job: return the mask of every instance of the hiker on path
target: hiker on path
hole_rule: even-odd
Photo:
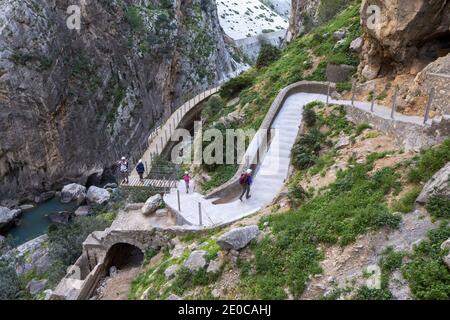
[[[122,157],[120,161],[118,162],[120,174],[121,179],[122,179],[121,183],[129,184],[128,175],[128,169],[129,165],[128,162],[125,157]]]
[[[143,175],[145,171],[145,167],[142,160],[139,160],[137,166],[136,165],[136,170],[140,178],[140,181],[143,182],[144,178],[143,179]]]
[[[240,201],[244,201],[242,199],[245,193],[246,195],[246,199],[248,199],[251,197],[250,194],[250,187],[253,182],[252,174],[252,170],[250,169],[249,168],[246,172],[241,175],[239,182],[243,189],[243,191],[240,197],[239,196]]]
[[[190,179],[191,179],[189,174],[190,173],[186,171],[184,176],[183,177],[184,182],[185,180],[186,190],[187,195],[189,192]]]

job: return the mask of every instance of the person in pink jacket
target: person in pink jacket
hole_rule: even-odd
[[[188,195],[189,191],[190,179],[191,179],[189,173],[190,172],[185,172],[185,176],[184,174],[183,179],[185,181],[186,187],[186,192]]]

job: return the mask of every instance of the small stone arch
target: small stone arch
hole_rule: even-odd
[[[119,270],[124,269],[131,267],[137,267],[143,264],[144,258],[144,251],[138,246],[125,242],[118,242],[110,247],[106,253],[104,261],[104,267],[106,272],[109,272],[110,268],[114,266]]]

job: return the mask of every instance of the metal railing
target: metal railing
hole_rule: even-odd
[[[423,117],[424,119],[423,124],[425,125],[428,121],[430,117],[429,116],[435,94],[435,88],[430,88],[428,95],[427,103]],[[392,101],[391,108],[390,118],[395,120],[395,115],[397,111],[397,106],[399,90],[399,86],[395,86],[394,93]],[[375,100],[377,100],[376,90],[375,87],[372,91],[371,105],[370,110],[373,114],[375,111]],[[355,104],[355,98],[358,85],[354,82],[352,86],[352,95],[351,104],[354,108]],[[329,95],[330,89],[328,89],[327,104],[329,100]],[[330,82],[329,88],[331,84]]]
[[[220,224],[222,222],[214,222],[207,211],[206,208],[203,207],[201,202],[198,202],[198,225],[200,226],[204,226],[204,218],[207,218],[211,224],[209,227],[214,227]],[[177,190],[177,206],[178,212],[182,213],[183,207],[181,200],[180,194],[180,190]],[[194,192],[193,189],[192,192]]]

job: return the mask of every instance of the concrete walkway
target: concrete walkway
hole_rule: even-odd
[[[196,192],[186,193],[184,181],[179,183],[181,210],[179,214],[186,225],[200,226],[199,209],[199,203],[201,204],[202,218],[202,226],[211,227],[233,222],[256,212],[268,205],[272,202],[282,189],[288,174],[290,164],[291,150],[295,142],[299,127],[302,121],[302,114],[304,106],[313,101],[326,101],[326,95],[303,93],[296,93],[287,98],[275,119],[272,128],[277,130],[274,138],[255,176],[251,192],[252,197],[242,202],[238,199],[227,204],[212,204],[216,199],[206,199],[200,194]],[[407,116],[396,113],[393,118],[398,121],[423,125],[423,117]],[[166,203],[175,210],[178,208],[177,189],[173,189],[171,193],[165,196]],[[374,109],[377,116],[387,119],[391,119],[391,109],[376,105]],[[370,111],[371,102],[355,102],[354,107],[366,111]],[[351,101],[335,100],[330,99],[329,103],[344,105],[351,105]],[[251,144],[255,143],[254,139]]]

